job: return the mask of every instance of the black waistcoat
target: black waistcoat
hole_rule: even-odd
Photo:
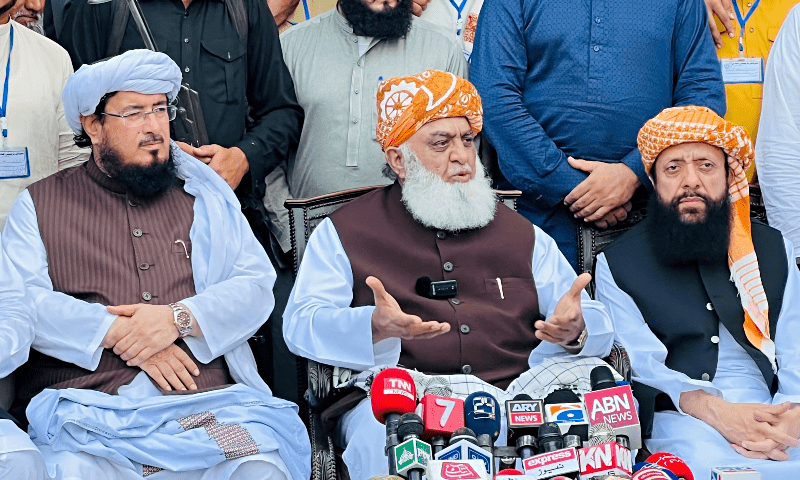
[[[666,366],[693,379],[713,380],[717,369],[719,324],[723,324],[737,342],[754,359],[772,393],[777,390],[777,378],[766,356],[750,344],[744,333],[744,312],[727,263],[698,263],[679,267],[663,264],[656,256],[647,230],[650,222],[645,220],[633,228],[604,250],[612,274],[617,285],[633,299],[651,330],[667,348]],[[777,320],[781,310],[788,270],[783,237],[777,230],[754,221],[752,225],[752,237],[769,306],[770,337],[774,340]],[[666,393],[642,384],[634,383],[634,393],[640,405],[640,418],[644,437],[651,435],[653,411],[676,410]]]

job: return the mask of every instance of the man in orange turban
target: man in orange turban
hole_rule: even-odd
[[[319,224],[310,238],[284,316],[284,336],[292,352],[322,363],[363,372],[394,365],[450,379],[447,394],[463,399],[473,391],[488,391],[501,401],[513,397],[520,376],[546,356],[556,358],[579,353],[583,357],[607,356],[613,335],[607,314],[582,290],[591,278],[587,273],[578,278],[551,238],[511,209],[498,202],[475,151],[474,136],[482,127],[481,101],[470,82],[444,71],[427,71],[417,75],[387,80],[379,86],[377,139],[385,153],[387,173],[396,183],[369,193],[345,205]],[[369,399],[363,399],[339,421],[341,443],[351,478],[364,479],[387,472],[387,460],[383,450],[387,430],[373,417]]]
[[[794,478],[799,465],[800,409],[800,376],[797,369],[800,355],[800,272],[796,269],[793,245],[776,230],[750,219],[748,185],[745,174],[755,155],[746,130],[725,120],[704,106],[669,107],[642,127],[637,138],[644,166],[655,188],[648,206],[648,217],[599,254],[596,269],[597,297],[610,311],[618,340],[627,348],[631,360],[643,431],[650,451],[668,451],[683,458],[693,470],[696,478],[709,478],[711,467],[745,465],[758,469],[765,478]]]

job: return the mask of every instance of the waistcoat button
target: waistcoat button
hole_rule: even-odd
[[[708,373],[704,373],[701,375],[701,379],[704,381],[709,381],[710,379],[710,375]]]
[[[140,270],[145,270],[149,269],[150,265],[151,264],[145,263],[143,263],[139,265]]]
[[[720,340],[718,336],[715,335],[710,338],[710,341],[714,344],[718,344]]]
[[[445,264],[444,262],[443,269],[447,272],[451,272],[454,268],[453,264],[450,262],[446,262]]]
[[[446,233],[443,231],[438,231],[436,235],[437,235],[437,238],[441,240],[446,238]]]
[[[467,325],[462,325],[460,328],[461,333],[466,334],[468,334],[470,331],[470,327]]]
[[[453,305],[459,305],[460,303],[460,301],[456,298],[449,299]]]
[[[467,375],[472,373],[472,368],[469,364],[462,366],[461,371],[463,374],[467,374]]]
[[[706,307],[708,311],[713,311],[714,309],[713,305],[711,303],[707,303]]]
[[[143,233],[142,230],[137,228],[138,229],[134,229],[132,233],[133,233],[133,236],[137,237],[141,237]]]
[[[152,297],[151,293],[149,292],[143,292],[142,295],[143,300],[148,301],[150,301]]]

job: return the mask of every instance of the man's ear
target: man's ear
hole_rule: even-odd
[[[404,182],[406,175],[405,164],[405,160],[402,153],[398,147],[388,147],[385,151],[385,158],[387,163],[397,176],[400,183]]]
[[[80,121],[85,134],[89,137],[93,144],[97,144],[101,143],[102,129],[103,126],[99,119],[96,115],[92,114],[87,116],[80,115]]]

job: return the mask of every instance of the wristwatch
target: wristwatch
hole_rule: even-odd
[[[580,352],[585,345],[588,332],[586,328],[585,327],[577,339],[569,343],[560,344],[568,353],[572,354],[576,354]]]
[[[190,311],[183,305],[179,303],[169,304],[173,311],[175,325],[178,330],[180,339],[190,335],[193,325],[193,317]]]

